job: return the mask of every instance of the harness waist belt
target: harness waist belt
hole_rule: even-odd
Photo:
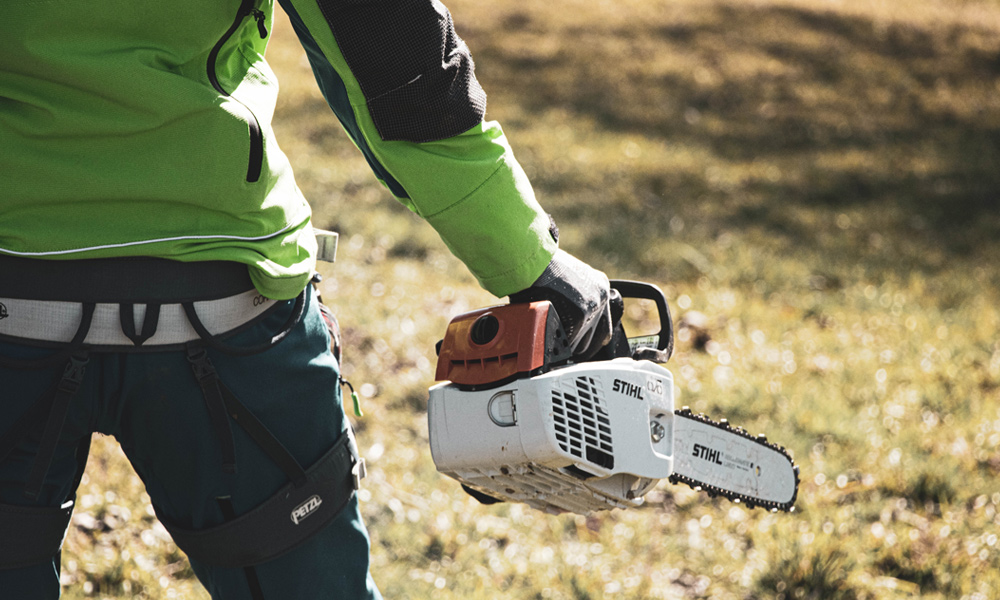
[[[89,346],[109,347],[113,349],[128,350],[138,347],[181,345],[199,338],[180,303],[158,304],[119,303],[96,303],[90,328],[83,343]],[[80,326],[85,306],[78,302],[46,300],[27,300],[0,296],[0,338],[14,341],[68,343],[73,339]],[[282,303],[268,299],[253,289],[219,299],[194,302],[193,305],[202,324],[213,335],[222,336],[241,327]]]
[[[246,264],[224,261],[182,262],[172,260],[148,257],[60,260],[29,259],[0,254],[0,297],[27,299],[105,303],[176,303],[223,298],[254,289]]]

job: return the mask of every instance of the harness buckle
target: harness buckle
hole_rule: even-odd
[[[83,379],[86,365],[89,363],[89,358],[84,353],[71,356],[64,370],[64,372],[57,386],[57,390],[70,394],[74,394],[78,391]]]
[[[191,365],[196,379],[201,383],[211,378],[217,377],[217,372],[208,357],[207,349],[199,345],[192,345],[187,348],[187,359]]]
[[[359,490],[361,480],[365,478],[367,475],[366,463],[364,458],[359,458],[352,467],[351,471],[353,486],[354,490]]]

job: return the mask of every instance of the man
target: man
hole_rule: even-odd
[[[271,27],[271,0],[178,0],[168,3],[138,3],[133,0],[55,0],[7,3],[0,29],[0,305],[0,383],[0,596],[22,599],[59,597],[59,549],[94,430],[116,437],[148,489],[154,507],[214,599],[379,598],[368,569],[368,541],[353,494],[362,469],[340,402],[338,365],[330,350],[331,333],[310,287],[317,251],[309,210],[269,127],[277,86],[263,58]],[[486,289],[500,297],[521,291],[556,302],[579,355],[595,352],[609,336],[608,278],[558,249],[557,240],[498,124],[484,121],[485,95],[474,77],[472,58],[437,0],[278,0],[295,28],[326,99],[378,177],[396,198],[430,223]]]

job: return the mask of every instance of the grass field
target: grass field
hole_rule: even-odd
[[[355,421],[370,470],[361,499],[373,540],[373,573],[386,598],[539,599],[655,598],[770,599],[1000,599],[1000,30],[1000,2],[949,0],[550,0],[545,3],[452,1],[448,3],[475,57],[480,80],[489,94],[488,118],[500,120],[544,205],[560,223],[564,247],[613,276],[660,284],[681,321],[703,321],[706,329],[681,328],[672,369],[679,403],[760,432],[789,447],[803,473],[796,513],[757,512],[662,482],[641,509],[582,516],[548,516],[514,504],[482,508],[434,470],[427,443],[426,388],[432,383],[435,343],[453,314],[493,303],[426,226],[380,188],[322,100],[287,22],[279,18],[269,55],[283,85],[276,129],[320,225],[343,233],[338,262],[327,274],[324,291],[340,316],[346,336],[345,374],[362,393],[365,417]],[[183,556],[151,515],[147,500],[113,440],[97,439],[65,548],[63,576],[67,598],[205,598]]]

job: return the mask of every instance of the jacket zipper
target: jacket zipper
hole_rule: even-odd
[[[233,23],[214,46],[210,52],[207,62],[207,73],[210,83],[217,92],[232,99],[244,107],[250,116],[248,120],[250,143],[248,168],[245,181],[253,183],[259,180],[261,173],[264,153],[263,144],[263,134],[259,121],[251,109],[244,103],[230,94],[220,83],[216,71],[216,65],[221,48],[232,36],[248,16],[253,18],[256,22],[258,31],[262,39],[266,38],[268,34],[265,24],[265,14],[254,6],[254,0],[243,0]]]

